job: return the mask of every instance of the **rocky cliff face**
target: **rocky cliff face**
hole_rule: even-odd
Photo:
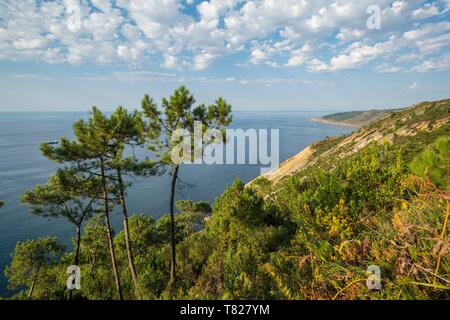
[[[353,133],[346,136],[329,138],[311,145],[296,155],[282,163],[279,168],[265,174],[263,177],[276,184],[288,176],[315,165],[321,165],[324,169],[332,167],[336,160],[350,156],[362,149],[372,142],[380,144],[385,143],[396,143],[397,140],[406,137],[412,137],[420,133],[430,132],[449,123],[450,121],[450,99],[432,102],[424,102],[394,113],[388,113],[380,118],[362,127]]]

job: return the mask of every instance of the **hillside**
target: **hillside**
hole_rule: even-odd
[[[323,168],[327,168],[334,165],[337,159],[342,159],[352,155],[373,142],[380,144],[385,142],[394,143],[404,141],[406,137],[412,137],[421,133],[425,134],[442,127],[449,123],[450,115],[450,99],[432,102],[424,102],[396,112],[388,111],[384,114],[380,113],[371,114],[378,119],[362,127],[350,135],[338,137],[331,137],[307,147],[307,148],[291,158],[282,163],[279,168],[267,173],[263,177],[276,184],[286,177],[309,167],[319,164]],[[367,112],[360,112],[358,119],[368,118]],[[344,117],[348,119],[355,119],[355,117],[347,114],[341,117],[339,121],[344,121]],[[331,115],[332,119],[338,119],[338,117]]]
[[[263,213],[276,215],[278,221],[285,219],[294,225],[295,233],[281,249],[270,254],[262,270],[269,274],[280,298],[293,299],[450,299],[450,226],[449,222],[450,204],[449,192],[450,180],[450,100],[421,103],[373,122],[346,136],[331,138],[315,143],[282,164],[280,168],[252,182],[248,188],[255,191],[265,202]],[[379,269],[380,275],[378,290],[372,290],[366,283],[369,265]]]
[[[287,161],[277,170],[259,178],[247,187],[238,179],[211,203],[181,200],[176,203],[179,212],[175,216],[165,215],[156,220],[151,215],[130,215],[129,230],[138,281],[133,285],[126,248],[126,234],[124,230],[113,235],[116,247],[117,270],[121,280],[124,299],[200,299],[279,300],[306,299],[321,300],[450,299],[450,199],[449,195],[450,133],[450,100],[421,103],[381,118],[346,136],[331,138],[315,143]],[[80,239],[80,250],[66,251],[53,236],[18,243],[12,255],[12,261],[5,271],[9,287],[19,291],[13,299],[64,299],[66,294],[67,266],[72,264],[75,254],[79,253],[78,265],[82,271],[82,288],[74,292],[74,299],[100,300],[120,298],[111,269],[110,253],[105,235],[110,229],[101,214],[88,219]],[[174,283],[169,278],[172,239],[168,237],[173,220],[177,271]],[[42,258],[34,277],[29,269],[36,268],[34,252]]]
[[[368,124],[381,118],[389,115],[393,113],[402,110],[400,109],[388,109],[384,110],[378,110],[356,111],[346,112],[330,114],[319,118],[314,118],[310,121],[321,123],[347,126],[354,127],[360,127]]]

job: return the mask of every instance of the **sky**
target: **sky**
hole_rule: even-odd
[[[405,107],[421,101],[450,98],[450,0],[433,1],[343,0],[130,0],[0,0],[0,111],[86,111],[94,104],[105,110],[112,110],[119,105],[137,109],[144,94],[149,94],[157,100],[169,95],[179,86],[186,85],[200,102],[211,103],[221,95],[237,110],[335,111]]]

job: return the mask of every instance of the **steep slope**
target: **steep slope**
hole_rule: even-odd
[[[450,122],[450,99],[440,101],[419,103],[403,110],[393,113],[388,113],[377,120],[367,125],[362,127],[350,135],[338,137],[332,137],[322,141],[313,144],[280,165],[280,167],[261,176],[276,184],[287,177],[295,173],[319,164],[322,168],[326,169],[332,167],[336,160],[344,158],[356,153],[370,143],[374,142],[381,144],[385,142],[390,143],[395,143],[405,137],[412,137],[422,133],[427,133],[444,126]]]

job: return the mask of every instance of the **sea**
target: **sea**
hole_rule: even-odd
[[[0,112],[0,199],[7,203],[0,210],[0,297],[12,296],[13,292],[7,289],[7,282],[4,276],[4,269],[11,261],[11,254],[17,242],[49,235],[55,236],[63,243],[70,247],[73,234],[73,226],[63,219],[47,219],[30,214],[25,206],[19,203],[19,199],[24,191],[45,182],[59,166],[41,155],[39,148],[41,143],[57,140],[64,136],[72,139],[72,126],[75,121],[89,116],[89,112]],[[355,129],[347,127],[310,122],[311,118],[322,116],[331,112],[325,112],[235,111],[233,115],[233,122],[230,128],[253,129],[279,129],[279,145],[280,163],[294,155],[310,144],[330,136],[335,136],[349,133]],[[225,164],[223,165],[183,165],[180,170],[181,189],[177,192],[177,199],[191,199],[197,201],[203,200],[213,202],[237,177],[246,183],[260,175],[260,165],[237,165]],[[157,218],[168,212],[169,204],[170,176],[166,174],[160,176],[147,178],[129,176],[128,180],[132,185],[127,191],[127,201],[130,213],[147,215]],[[116,232],[121,230],[121,216],[119,211],[112,213],[112,224]],[[147,150],[138,150],[141,156],[146,156]]]

